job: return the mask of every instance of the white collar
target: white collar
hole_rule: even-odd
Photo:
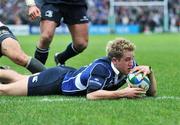
[[[119,75],[120,73],[117,68],[116,68],[112,62],[111,61],[111,66],[116,75]]]

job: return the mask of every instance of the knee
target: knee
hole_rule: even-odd
[[[49,45],[51,42],[53,38],[53,34],[49,33],[50,32],[46,32],[41,34],[40,43],[42,46],[49,46]]]
[[[76,40],[73,44],[77,51],[80,52],[81,52],[87,48],[88,44],[88,39],[78,39],[80,40]]]

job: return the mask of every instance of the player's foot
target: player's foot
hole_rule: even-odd
[[[65,63],[61,63],[60,61],[61,55],[61,53],[55,53],[54,58],[54,60],[57,66],[61,65],[65,65]]]

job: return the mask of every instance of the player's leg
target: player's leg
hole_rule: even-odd
[[[71,44],[74,46],[72,46],[76,52],[80,53],[81,52],[88,46],[88,23],[84,23],[80,24],[77,24],[69,26],[69,27],[71,34],[73,43]]]
[[[23,79],[28,76],[25,75],[22,75],[12,70],[8,69],[0,69],[0,82],[5,83],[5,84],[15,82],[19,80]]]
[[[12,83],[13,84],[0,84],[0,95],[4,95],[19,96],[25,96],[27,95],[28,85],[28,77],[27,77],[23,79],[22,79]]]
[[[61,53],[56,53],[55,57],[55,61],[58,66],[58,63],[63,64],[65,64],[65,61],[72,57],[76,56],[77,55],[83,51],[87,47],[88,43],[88,24],[86,23],[84,24],[77,24],[69,26],[69,29],[71,33],[72,39],[73,42],[68,45],[65,50]]]
[[[54,95],[61,94],[61,89],[60,85],[63,80],[64,77],[67,72],[75,70],[75,69],[67,67],[68,68],[60,67],[53,67],[55,68],[50,68],[42,72],[36,74],[29,77],[30,76],[24,76],[24,78],[15,82],[14,82],[11,84],[0,84],[0,95],[15,95],[13,96],[22,95],[34,96],[37,95]]]
[[[40,40],[36,48],[35,54],[34,57],[44,64],[45,64],[48,57],[49,51],[49,47],[54,35],[55,29],[57,24],[55,22],[46,20],[42,20],[40,24],[40,28],[41,32]]]
[[[27,68],[30,72],[34,73],[42,71],[46,69],[43,64],[39,62],[39,61],[35,59],[30,57],[23,52],[20,46],[20,45],[16,39],[9,37],[5,38],[1,43],[1,53],[6,56],[11,60],[17,64]]]
[[[69,8],[66,11],[67,15],[64,15],[64,22],[67,24],[72,37],[72,40],[73,42],[69,44],[65,50],[61,53],[56,53],[55,58],[55,60],[56,64],[61,63],[59,64],[64,64],[66,60],[67,60],[72,57],[78,55],[80,53],[87,47],[88,43],[88,19],[86,15],[87,10],[86,6],[65,6],[65,8]]]
[[[44,64],[45,64],[48,57],[49,52],[49,48],[51,43],[52,42],[55,30],[59,23],[61,18],[59,14],[58,10],[55,5],[51,4],[43,4],[41,8],[41,14],[42,18],[41,16],[40,28],[41,36],[40,34],[40,39],[35,52],[34,57],[40,61]]]

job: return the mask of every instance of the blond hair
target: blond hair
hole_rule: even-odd
[[[106,47],[107,56],[111,59],[114,57],[121,59],[120,58],[122,57],[125,50],[132,51],[136,50],[135,49],[135,45],[129,40],[122,38],[116,38],[115,40],[109,41]]]

